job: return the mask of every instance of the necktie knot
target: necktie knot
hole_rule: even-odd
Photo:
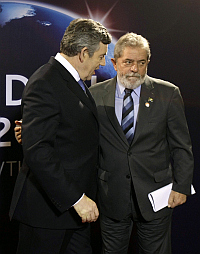
[[[126,94],[130,95],[132,93],[133,89],[131,89],[125,88],[125,94]]]

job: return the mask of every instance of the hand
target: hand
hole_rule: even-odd
[[[21,127],[22,121],[15,120],[17,121],[15,121],[16,127],[14,129],[15,137],[18,143],[21,144],[22,144],[21,131]]]
[[[89,222],[95,222],[97,219],[99,215],[99,212],[96,203],[89,198],[85,195],[84,195],[82,199],[76,204],[75,203],[74,208],[78,214],[82,219],[82,223]]]
[[[169,208],[173,208],[179,205],[181,205],[186,202],[187,196],[184,194],[176,192],[172,190],[170,194],[170,196],[168,202],[168,206]]]

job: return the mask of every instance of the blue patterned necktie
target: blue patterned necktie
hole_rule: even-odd
[[[84,91],[85,93],[86,91],[86,89],[84,83],[82,79],[81,78],[78,82],[81,87]]]
[[[125,95],[123,99],[122,119],[122,121],[121,125],[125,135],[128,141],[130,145],[131,143],[133,138],[134,132],[133,126],[134,120],[134,105],[133,100],[131,94],[133,90],[131,89],[127,89],[126,87],[125,91]]]

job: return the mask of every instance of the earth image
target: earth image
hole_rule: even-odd
[[[0,70],[0,75],[4,77],[7,74],[18,74],[29,78],[34,71],[49,60],[50,56],[54,56],[59,50],[60,42],[66,28],[75,17],[70,16],[51,8],[47,8],[31,4],[27,0],[27,3],[11,2],[0,2],[0,51],[1,59],[4,59],[4,63]],[[116,73],[110,60],[113,56],[114,46],[112,42],[108,49],[108,53],[106,57],[106,66],[96,71],[97,78],[95,79],[97,82],[114,77]]]
[[[23,154],[22,149],[15,139],[14,135],[15,119],[21,119],[21,108],[20,103],[16,106],[6,105],[6,98],[7,94],[12,93],[12,99],[17,100],[21,99],[22,93],[25,85],[19,80],[13,80],[11,90],[7,89],[7,77],[12,75],[24,77],[28,79],[36,69],[47,62],[51,56],[55,56],[58,51],[59,53],[60,42],[66,28],[75,17],[71,15],[67,15],[59,11],[55,8],[46,8],[40,4],[34,5],[29,2],[23,3],[7,1],[7,2],[0,1],[0,57],[1,61],[0,66],[0,93],[1,97],[0,102],[0,141],[9,141],[12,145],[8,147],[0,147],[0,156],[1,164],[0,173],[1,177],[0,182],[0,233],[1,237],[0,242],[0,253],[16,253],[18,238],[18,225],[10,223],[8,215],[9,208],[15,181],[23,158]],[[101,68],[96,72],[96,76],[93,80],[98,82],[116,76],[115,71],[110,60],[113,56],[114,44],[110,44],[106,58],[106,66]],[[98,242],[99,240],[94,233],[94,248],[99,248]],[[5,126],[5,119],[7,124]],[[88,82],[88,86],[91,84]]]
[[[34,71],[47,62],[51,56],[55,56],[58,51],[59,53],[60,42],[66,28],[73,19],[77,18],[77,15],[65,10],[65,14],[54,6],[41,6],[42,4],[38,3],[34,5],[28,1],[23,3],[19,2],[13,2],[9,1],[5,2],[0,2],[0,57],[1,61],[0,68],[0,93],[1,97],[0,104],[0,116],[7,121],[8,124],[5,135],[2,134],[5,129],[5,123],[0,121],[0,134],[2,137],[1,141],[11,141],[12,146],[0,148],[0,158],[3,160],[18,160],[23,156],[14,137],[14,128],[16,119],[21,119],[21,107],[20,102],[24,88],[25,83],[20,80],[24,79],[26,80],[32,75]],[[109,45],[107,57],[106,58],[106,66],[102,67],[96,71],[96,75],[92,77],[92,81],[85,82],[89,85],[114,77],[116,73],[110,60],[113,57],[114,45],[113,43]],[[16,106],[7,105],[6,99],[8,94],[11,97],[13,101],[20,101]],[[22,79],[14,78],[12,81],[12,86],[8,88],[7,80],[9,76],[22,77]]]

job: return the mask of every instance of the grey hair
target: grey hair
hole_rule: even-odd
[[[104,44],[110,44],[112,39],[111,35],[109,34],[107,30],[103,25],[98,22],[94,21],[91,19],[83,19],[79,18],[81,19],[76,19],[72,21],[71,21],[64,34],[60,44],[60,52],[70,57],[75,56],[85,47],[87,47],[89,56],[92,57],[94,53],[94,52],[98,50],[100,46],[99,43],[101,42]]]
[[[131,32],[126,34],[121,37],[120,37],[115,46],[114,53],[114,57],[116,61],[123,53],[124,48],[127,47],[137,47],[145,49],[147,53],[147,60],[150,60],[151,54],[149,43],[146,38],[142,37],[142,36]]]

